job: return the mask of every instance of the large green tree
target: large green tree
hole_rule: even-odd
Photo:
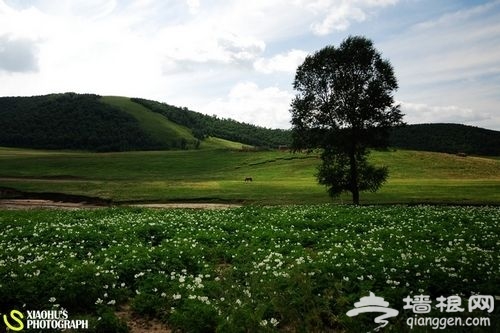
[[[359,192],[365,190],[376,191],[381,186],[388,176],[387,168],[376,167],[369,164],[367,159],[369,147],[386,147],[390,128],[402,124],[402,113],[394,101],[393,93],[398,87],[393,68],[388,60],[383,59],[380,53],[375,49],[371,40],[360,36],[351,36],[344,40],[339,47],[328,46],[307,57],[302,65],[298,67],[293,85],[297,93],[291,105],[293,145],[295,149],[314,148],[322,148],[322,162],[317,175],[320,184],[326,185],[331,196],[336,196],[346,191],[351,192],[354,204],[359,204]]]

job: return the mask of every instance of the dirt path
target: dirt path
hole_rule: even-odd
[[[172,331],[159,321],[155,319],[147,319],[138,317],[133,314],[129,305],[123,307],[120,311],[116,312],[117,317],[118,317],[127,323],[131,333],[171,333]]]
[[[67,210],[86,209],[94,209],[106,207],[106,206],[91,204],[84,202],[68,202],[39,199],[0,199],[0,209],[63,209]],[[123,205],[123,207],[138,207],[164,209],[185,208],[192,209],[225,209],[241,207],[241,205],[233,204],[207,203],[145,203],[143,204],[135,204]]]
[[[42,208],[47,209],[64,209],[68,210],[85,209],[89,209],[102,208],[103,206],[94,205],[86,203],[62,202],[40,199],[0,199],[0,209],[38,209]]]
[[[145,204],[133,204],[128,206],[136,207],[153,208],[177,208],[200,209],[224,209],[237,208],[243,205],[235,204],[209,203],[153,203]]]

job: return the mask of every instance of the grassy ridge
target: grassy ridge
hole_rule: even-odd
[[[205,146],[223,148],[228,146],[229,141],[209,140],[206,145],[201,145],[199,139],[194,137],[192,129],[174,122],[167,117],[133,101],[129,98],[112,96],[102,97],[97,95],[67,93],[42,96],[28,97],[0,97],[0,146],[37,148],[42,149],[69,149],[95,151],[165,150],[166,149],[193,149]],[[241,144],[231,143],[237,145],[241,148]]]
[[[248,145],[268,147],[277,147],[281,145],[291,145],[291,132],[287,130],[266,128],[236,121],[231,119],[219,118],[215,116],[210,116],[184,108],[174,106],[149,100],[137,98],[131,98],[133,102],[140,104],[154,112],[161,114],[176,123],[184,126],[190,129],[196,137],[200,140],[210,136],[238,142],[242,142]]]
[[[174,147],[181,148],[182,144],[186,148],[194,148],[197,139],[192,134],[190,130],[171,121],[167,118],[157,113],[151,111],[140,104],[132,102],[130,98],[113,96],[105,96],[101,98],[102,102],[112,106],[132,116],[138,121],[142,129],[150,135],[151,139],[155,141],[160,147]]]
[[[274,151],[262,152],[250,152],[219,150],[105,153],[49,152],[9,149],[0,149],[0,186],[11,187],[27,191],[38,191],[59,192],[109,198],[118,201],[143,200],[174,201],[182,200],[215,201],[232,201],[269,204],[331,202],[322,186],[318,186],[314,177],[319,160],[317,155],[295,154]],[[366,193],[362,195],[362,203],[402,203],[425,202],[456,203],[500,203],[500,160],[480,157],[462,157],[446,154],[398,150],[384,152],[374,151],[370,158],[375,164],[389,166],[390,176],[388,183],[377,193]],[[344,196],[334,202],[347,202],[349,198]],[[242,181],[249,176],[255,180],[250,183]]]

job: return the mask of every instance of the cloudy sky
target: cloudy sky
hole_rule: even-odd
[[[67,91],[148,98],[206,113],[270,127],[290,128],[289,104],[294,94],[292,83],[296,69],[306,56],[330,44],[337,45],[349,35],[363,35],[373,40],[377,49],[393,64],[400,86],[394,98],[401,104],[408,123],[440,122],[462,123],[500,130],[500,1],[458,0],[156,0],[0,0],[0,96],[27,96]]]

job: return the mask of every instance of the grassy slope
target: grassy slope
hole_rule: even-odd
[[[217,149],[225,149],[238,150],[243,148],[241,147],[248,147],[246,148],[253,147],[248,145],[237,142],[227,140],[215,137],[208,137],[201,142],[200,148]]]
[[[193,135],[190,129],[175,123],[159,113],[154,112],[139,104],[132,102],[128,97],[105,96],[101,98],[104,102],[120,109],[131,115],[138,120],[142,128],[151,135],[154,140],[164,145],[171,145],[173,140],[185,139],[188,144],[188,147],[193,148],[194,144],[197,140]],[[201,142],[200,148],[207,148],[211,149],[216,148],[239,149],[243,146],[241,143],[210,137]]]
[[[100,99],[106,103],[118,108],[131,115],[139,121],[143,129],[152,136],[154,140],[164,145],[171,145],[173,140],[178,140],[183,138],[190,143],[192,143],[196,141],[190,130],[171,121],[165,117],[157,113],[153,112],[141,105],[133,102],[127,97],[105,96]]]
[[[118,201],[135,200],[197,200],[208,201],[213,200],[242,201],[266,204],[331,202],[322,186],[317,185],[314,176],[319,159],[316,155],[291,154],[286,152],[248,152],[219,150],[107,153],[95,154],[72,152],[48,152],[14,149],[0,149],[0,185],[25,190],[59,192],[111,198]],[[370,157],[376,164],[389,166],[390,180],[378,193],[366,193],[361,196],[363,203],[428,202],[457,203],[491,203],[500,204],[500,160],[477,157],[461,157],[445,154],[399,150],[392,152],[374,152]],[[247,176],[253,177],[254,181],[248,184],[242,180]],[[334,202],[348,202],[350,197],[344,196]]]

